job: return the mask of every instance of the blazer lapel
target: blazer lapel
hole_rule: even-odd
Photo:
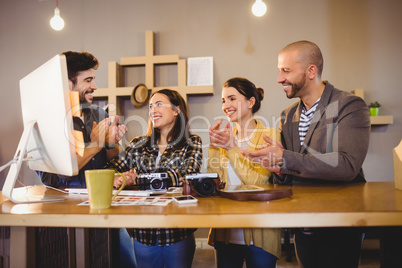
[[[315,111],[309,127],[306,134],[303,144],[304,145],[300,147],[300,153],[307,149],[314,131],[326,112],[326,109],[329,103],[329,99],[332,92],[332,88],[325,82],[326,86],[319,102],[316,111]]]
[[[325,112],[325,108],[322,104],[320,99],[320,103],[317,106],[317,107],[316,111],[315,111],[309,127],[306,134],[303,144],[300,149],[300,153],[301,153],[308,148],[312,135],[318,124],[323,116]]]
[[[299,101],[299,103],[295,110],[295,112],[292,119],[292,133],[294,133],[292,142],[293,144],[293,149],[296,153],[297,152],[301,150],[300,139],[299,130],[299,126],[302,109],[303,106],[301,101]]]

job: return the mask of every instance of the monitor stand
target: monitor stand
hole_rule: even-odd
[[[53,195],[43,195],[45,194],[38,195],[30,194],[28,187],[22,187],[26,189],[22,195],[18,195],[19,190],[18,191],[14,191],[15,184],[18,178],[23,160],[27,153],[27,145],[29,138],[36,123],[36,121],[31,121],[25,125],[15,156],[14,155],[15,162],[11,164],[9,171],[2,190],[2,195],[7,198],[11,201],[15,203],[27,203],[50,202],[57,202],[67,199],[61,196]]]

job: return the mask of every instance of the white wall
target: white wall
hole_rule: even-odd
[[[59,1],[61,14],[67,25],[61,32],[54,32],[48,25],[57,1],[37,0],[0,0],[0,112],[2,116],[0,132],[0,166],[13,158],[23,128],[21,115],[18,84],[20,79],[54,55],[66,50],[90,51],[102,62],[95,76],[98,87],[107,87],[108,61],[120,61],[121,57],[145,56],[145,30],[155,31],[156,54],[165,55],[177,54],[182,58],[210,56],[214,57],[214,96],[195,96],[189,98],[190,116],[203,116],[211,125],[217,116],[222,116],[220,97],[221,85],[228,79],[235,76],[246,77],[265,90],[265,97],[262,108],[257,115],[267,120],[270,125],[276,127],[277,117],[282,109],[295,101],[286,99],[281,86],[276,83],[277,71],[277,54],[284,45],[297,40],[306,39],[315,42],[321,47],[324,57],[324,68],[323,77],[339,88],[348,91],[359,88],[364,89],[367,103],[376,100],[382,104],[381,113],[394,115],[394,125],[373,127],[368,156],[364,164],[367,180],[372,181],[382,181],[393,180],[392,150],[402,138],[401,94],[399,79],[402,55],[400,51],[402,18],[399,13],[402,8],[402,2],[398,0],[264,0],[268,5],[268,13],[262,18],[254,17],[251,13],[252,0],[63,0]],[[126,100],[125,119],[134,114],[147,120],[147,108],[136,109]],[[208,135],[204,132],[208,124],[200,120],[195,120],[192,126],[203,139],[204,144],[208,144]],[[135,123],[129,122],[129,138],[142,133]],[[128,86],[134,86],[141,81],[132,81],[128,78]],[[0,175],[0,186],[7,175],[3,171]],[[161,82],[170,80],[162,75],[158,78]]]

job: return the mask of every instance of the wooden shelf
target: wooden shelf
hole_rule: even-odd
[[[386,115],[384,116],[370,116],[371,125],[384,125],[393,124],[393,116],[391,115]],[[357,89],[351,92],[354,94],[360,97],[364,100],[364,90],[362,89]]]
[[[393,124],[393,116],[389,115],[385,115],[387,116],[370,116],[371,124],[374,125],[384,125]]]

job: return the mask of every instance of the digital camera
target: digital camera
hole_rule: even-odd
[[[168,180],[169,178],[167,173],[146,173],[144,174],[140,174],[137,178],[137,185],[140,191],[141,190],[167,190],[168,186]]]
[[[183,184],[183,194],[188,195],[206,197],[210,196],[217,195],[217,189],[224,189],[225,183],[221,181],[217,173],[200,173],[198,174],[187,175]]]

